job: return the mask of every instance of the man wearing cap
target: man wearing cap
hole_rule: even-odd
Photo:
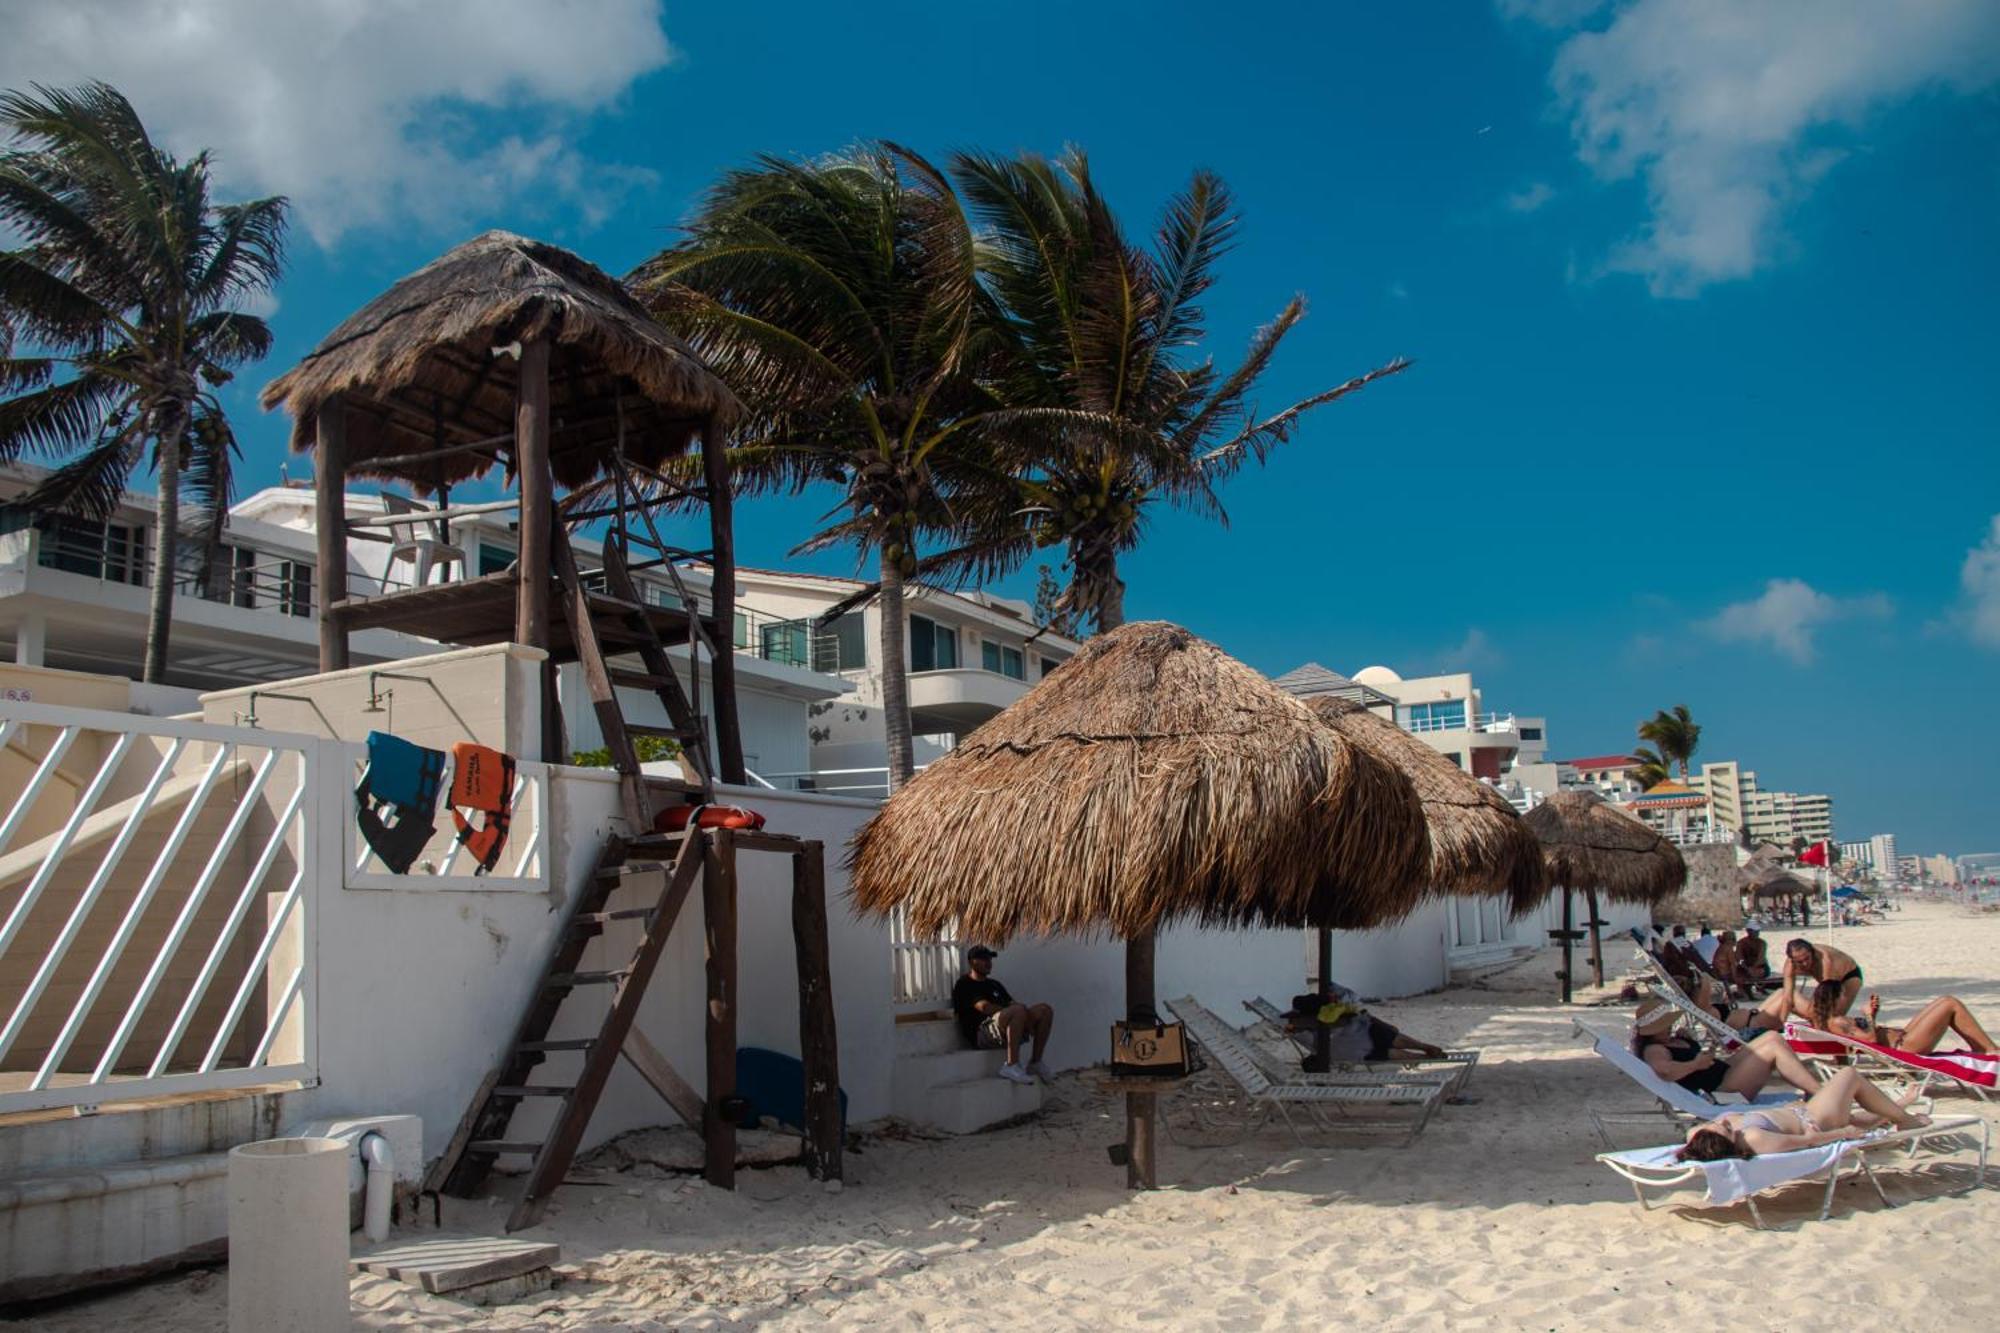
[[[1047,1074],[1042,1059],[1053,1022],[1053,1008],[1045,1003],[1026,1005],[1016,1002],[1006,988],[991,975],[995,951],[980,944],[967,950],[967,972],[953,985],[952,1004],[960,1030],[968,1044],[978,1049],[1005,1049],[1005,1059],[998,1076],[1029,1085]],[[1023,1068],[1020,1049],[1023,1038],[1032,1038],[1031,1061]]]

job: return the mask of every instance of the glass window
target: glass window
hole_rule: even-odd
[[[1000,645],[990,641],[982,641],[981,645],[983,669],[992,673],[999,674],[1001,670],[1001,652]]]
[[[42,566],[109,581],[138,585],[144,582],[144,529],[134,525],[114,524],[59,515],[48,521],[41,538],[39,562]]]
[[[826,673],[863,669],[866,664],[865,618],[856,612],[844,615],[834,621],[827,631],[816,635],[813,642],[813,669]]]
[[[1025,679],[1025,654],[1021,649],[1009,647],[989,640],[981,640],[981,663],[984,670],[1016,679]]]
[[[809,621],[800,619],[764,625],[760,627],[760,656],[768,660],[804,667],[808,662]]]
[[[1538,741],[1542,739],[1542,727],[1521,727],[1520,734],[1522,739],[1528,741]]]
[[[285,614],[304,617],[312,615],[313,591],[313,565],[306,562],[287,560],[279,564],[282,594],[282,606]]]
[[[748,648],[750,641],[748,619],[746,613],[741,611],[735,611],[733,615],[733,632],[732,637],[733,645],[737,650]]]
[[[954,629],[922,616],[912,614],[909,618],[910,634],[910,670],[917,671],[952,669],[958,667],[957,635]]]
[[[1061,664],[1061,660],[1042,656],[1040,660],[1040,670],[1042,677],[1046,677]]]
[[[478,551],[478,574],[485,575],[505,571],[515,561],[516,553],[513,549],[481,539]]]
[[[1409,705],[1407,709],[1406,725],[1409,730],[1420,732],[1465,728],[1467,724],[1466,702],[1462,699]]]

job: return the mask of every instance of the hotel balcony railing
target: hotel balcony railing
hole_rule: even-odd
[[[1508,733],[1517,731],[1516,717],[1512,714],[1484,713],[1470,716],[1469,722],[1467,716],[1406,718],[1400,724],[1405,730],[1416,733],[1463,730],[1471,730],[1484,733]]]

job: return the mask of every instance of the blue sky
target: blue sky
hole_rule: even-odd
[[[1686,702],[1705,725],[1704,756],[1742,760],[1770,787],[1831,792],[1842,837],[1895,832],[1908,852],[2000,850],[1993,755],[2000,750],[2000,376],[2000,245],[2000,8],[1980,0],[1781,0],[1747,8],[1680,0],[1510,0],[1479,6],[1214,6],[658,5],[642,0],[566,6],[509,1],[77,4],[9,4],[0,85],[110,78],[175,147],[213,146],[230,191],[288,193],[297,205],[293,263],[273,313],[279,348],[240,393],[245,487],[276,481],[284,424],[256,413],[250,395],[370,295],[458,240],[494,225],[555,239],[618,273],[657,249],[714,172],[758,153],[813,154],[877,135],[926,151],[1088,148],[1100,182],[1136,227],[1198,166],[1219,171],[1237,192],[1245,227],[1211,302],[1212,352],[1224,361],[1296,290],[1312,305],[1265,383],[1270,408],[1401,354],[1417,367],[1315,416],[1269,465],[1230,484],[1228,529],[1164,513],[1125,572],[1131,615],[1181,620],[1267,672],[1304,662],[1478,672],[1490,707],[1547,714],[1558,754],[1618,752],[1655,707]],[[776,565],[832,496],[739,508],[744,559]]]

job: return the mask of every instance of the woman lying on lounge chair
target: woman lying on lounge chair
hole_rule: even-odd
[[[1834,1013],[1832,990],[1823,987],[1813,995],[1813,1024],[1820,1030],[1876,1043],[1910,1053],[1931,1054],[1947,1032],[1957,1034],[1972,1052],[1990,1054],[1999,1049],[1960,999],[1945,995],[1931,1001],[1903,1026],[1882,1025],[1879,1021],[1880,996],[1870,993],[1865,1017],[1849,1018]]]
[[[1635,1018],[1633,1052],[1659,1076],[1705,1096],[1721,1091],[1755,1098],[1774,1073],[1806,1094],[1816,1093],[1822,1084],[1777,1032],[1764,1032],[1723,1060],[1704,1051],[1693,1037],[1671,1035],[1678,1012],[1666,1004],[1641,1006]]]
[[[1859,1138],[1874,1129],[1890,1123],[1905,1130],[1930,1124],[1929,1118],[1906,1109],[1920,1091],[1913,1088],[1901,1102],[1891,1098],[1852,1068],[1844,1068],[1804,1102],[1788,1106],[1728,1113],[1691,1130],[1680,1155],[1682,1160],[1713,1161],[1798,1150],[1845,1139]]]

